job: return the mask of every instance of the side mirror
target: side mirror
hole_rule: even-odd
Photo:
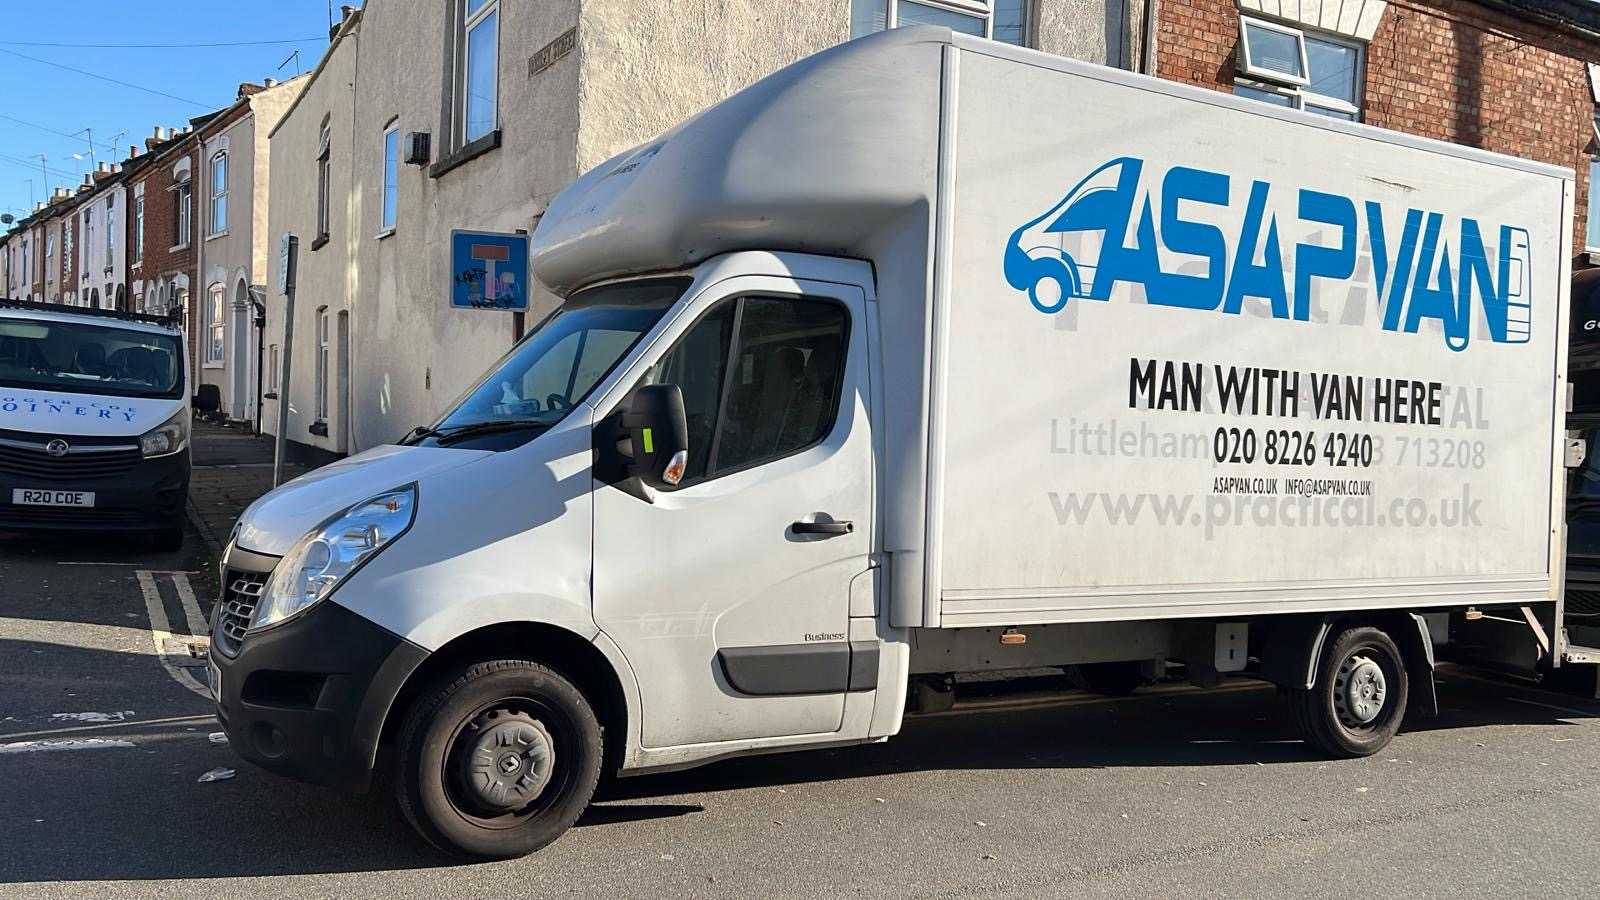
[[[652,488],[677,486],[686,473],[688,458],[688,425],[681,389],[668,383],[640,387],[634,392],[622,417],[622,431],[631,445],[631,457],[627,472]]]

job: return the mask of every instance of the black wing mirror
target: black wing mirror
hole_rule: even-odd
[[[688,460],[688,425],[681,389],[669,383],[643,386],[635,390],[622,417],[622,430],[631,445],[631,459],[627,466],[628,473],[652,488],[672,487],[680,483],[686,472]]]

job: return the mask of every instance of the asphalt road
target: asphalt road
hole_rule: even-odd
[[[198,549],[163,556],[101,538],[45,543],[0,537],[0,896],[264,896],[278,898],[344,896],[923,896],[927,897],[1412,895],[1416,897],[1594,895],[1600,882],[1600,703],[1449,669],[1443,674],[1441,718],[1416,724],[1378,758],[1337,762],[1317,758],[1289,736],[1271,689],[1243,682],[1215,692],[1164,689],[1117,702],[1087,697],[1044,708],[922,718],[887,745],[737,760],[679,774],[624,780],[565,837],[533,858],[502,864],[458,865],[421,846],[382,798],[347,798],[254,771],[209,739],[208,703],[193,689],[184,646],[189,617],[207,610],[204,561]],[[200,776],[220,766],[238,770],[232,779],[201,783]],[[183,602],[192,583],[199,601]]]

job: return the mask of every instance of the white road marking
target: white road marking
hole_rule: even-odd
[[[200,611],[196,596],[186,574],[181,572],[172,572],[170,575],[186,616],[190,635],[196,638],[203,638],[210,634],[204,617]]]
[[[137,745],[125,740],[92,738],[79,740],[72,739],[27,741],[0,744],[0,754],[15,754],[37,752],[64,751],[121,748],[131,748]]]
[[[173,680],[208,701],[212,699],[208,687],[199,683],[188,670],[175,666],[164,651],[166,641],[172,639],[169,620],[166,614],[153,573],[147,570],[139,570],[136,574],[146,606],[151,628],[150,632],[156,654],[162,666]]]
[[[115,712],[92,712],[54,713],[50,717],[53,722],[112,723],[126,721],[129,717],[135,715],[134,711],[130,710]]]

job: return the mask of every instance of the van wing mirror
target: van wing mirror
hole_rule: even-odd
[[[622,430],[631,445],[631,457],[627,472],[652,488],[673,487],[681,481],[686,473],[688,458],[688,424],[681,389],[669,383],[643,386],[635,390],[622,417]]]

